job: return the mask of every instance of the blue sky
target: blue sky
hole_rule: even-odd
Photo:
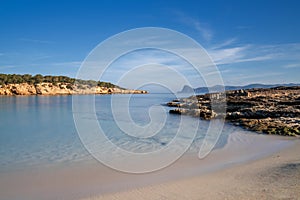
[[[172,29],[184,33],[198,42],[205,48],[220,70],[225,84],[230,85],[244,85],[250,83],[280,83],[299,82],[300,64],[300,1],[237,1],[140,1],[136,0],[128,1],[29,1],[0,0],[0,73],[37,74],[45,74],[75,76],[80,64],[94,47],[107,38],[126,30],[143,27],[162,27]],[[151,59],[161,61],[161,56],[156,53],[144,53],[135,55],[142,59]],[[115,82],[113,75],[107,77],[106,81]],[[202,83],[195,82],[192,86],[201,86]]]

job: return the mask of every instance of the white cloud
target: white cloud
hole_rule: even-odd
[[[225,47],[208,49],[209,54],[217,65],[232,64],[237,63],[250,62],[254,62],[272,60],[292,60],[299,63],[300,59],[299,55],[300,51],[300,43],[298,44],[293,43],[293,44],[266,45],[247,45],[231,47]]]
[[[210,55],[214,62],[218,65],[227,64],[236,62],[244,57],[245,55],[244,53],[247,48],[248,47],[231,47],[233,48],[228,48],[216,49],[208,50],[209,55]]]
[[[219,44],[214,45],[209,49],[213,49],[213,50],[222,48],[227,47],[234,44],[237,40],[237,38],[232,38],[227,40],[226,40],[223,42]]]
[[[298,45],[294,44],[270,45],[253,45],[247,44],[245,45],[233,46],[234,38],[219,45],[214,46],[208,50],[208,53],[219,67],[219,70],[210,65],[209,67],[206,66],[200,69],[203,76],[214,79],[220,75],[228,77],[232,74],[237,74],[240,70],[239,68],[246,70],[248,74],[239,76],[236,78],[247,80],[249,83],[252,80],[257,80],[264,77],[281,76],[282,72],[272,72],[267,75],[263,74],[258,74],[250,68],[244,69],[241,64],[238,68],[228,68],[227,65],[250,62],[279,61],[286,59],[295,59],[300,49],[298,49]],[[112,64],[111,68],[106,71],[105,78],[106,80],[117,81],[125,73],[129,71],[134,67],[147,64],[160,64],[168,66],[177,71],[191,81],[193,85],[199,86],[198,81],[201,78],[197,71],[188,63],[179,57],[168,53],[164,53],[157,50],[151,50],[149,51],[142,51],[126,55]],[[161,68],[154,72],[149,69],[144,71],[145,73],[139,75],[136,80],[145,78],[148,76],[169,77],[169,73]],[[191,48],[192,49],[182,49],[179,51],[189,55],[189,58],[199,60],[201,56],[195,53],[195,49]],[[288,67],[296,67],[296,65],[291,65]],[[133,85],[136,79],[132,79]]]
[[[221,65],[238,63],[253,62],[272,61],[270,60],[279,61],[288,60],[293,62],[289,65],[286,65],[285,68],[292,68],[298,67],[298,63],[300,63],[300,43],[279,44],[271,45],[249,44],[235,45],[238,39],[239,38],[234,37],[228,39],[221,43],[208,46],[207,51],[209,55],[213,60],[216,65]],[[184,13],[180,12],[175,12],[178,18],[178,20],[189,26],[193,27],[197,31],[199,32],[206,41],[210,41],[213,36],[213,31],[209,28],[207,24],[203,23],[196,19],[188,16]],[[254,27],[248,26],[238,26],[237,29],[250,29]]]

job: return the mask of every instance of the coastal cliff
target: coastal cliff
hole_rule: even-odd
[[[168,106],[177,108],[169,112],[173,114],[183,114],[201,118],[202,119],[208,120],[216,118],[224,118],[229,122],[257,132],[271,134],[295,136],[300,136],[300,86],[295,86],[293,87],[278,87],[267,89],[257,89],[237,90],[227,91],[224,93],[209,93],[207,94],[194,96],[187,98],[173,100],[172,102],[167,103]],[[222,106],[226,106],[226,112],[221,113],[213,110],[218,109],[218,105]],[[214,104],[214,109],[211,106],[212,101]]]
[[[148,92],[144,90],[137,90],[125,89],[115,85],[111,83],[91,80],[84,80],[76,79],[64,76],[43,76],[38,74],[34,76],[27,74],[23,75],[9,74],[0,74],[0,95],[58,95],[63,95],[86,94],[144,94]]]
[[[111,88],[98,86],[80,85],[73,84],[59,83],[54,84],[52,83],[48,83],[44,82],[46,83],[32,84],[25,83],[15,84],[11,84],[5,85],[0,86],[0,95],[63,95],[86,94],[143,94],[147,93],[147,91],[141,90],[135,90],[115,88]]]

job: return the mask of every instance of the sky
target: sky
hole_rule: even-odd
[[[71,1],[60,0],[44,1],[0,0],[0,73],[59,75],[65,75],[75,77],[83,61],[98,44],[119,33],[132,29],[146,27],[159,27],[174,30],[184,34],[196,41],[203,47],[216,65],[226,85],[244,85],[252,83],[299,83],[300,63],[300,1],[289,0],[285,1],[280,0],[218,1],[213,0],[209,1],[192,0],[180,1],[137,0],[125,1]],[[117,72],[119,67],[128,66],[124,72],[137,63],[127,61],[138,60],[145,64],[154,63],[177,67],[180,71],[188,66],[181,60],[167,53],[149,49],[128,54],[127,58],[122,57],[112,64],[112,70],[102,80],[117,83],[119,77],[114,75],[114,68]],[[191,80],[191,85],[195,87],[204,86],[205,81],[198,81],[186,74],[186,78]],[[153,67],[161,77],[169,76],[158,68]],[[132,83],[136,82],[133,77]]]

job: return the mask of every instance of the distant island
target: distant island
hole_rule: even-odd
[[[122,88],[118,86],[108,82],[97,81],[93,80],[84,80],[72,78],[65,76],[45,76],[38,74],[33,76],[29,74],[20,75],[16,74],[0,74],[0,95],[9,95],[7,96],[15,95],[62,95],[85,94],[144,94],[148,92],[144,90],[134,90]]]
[[[184,86],[181,91],[177,92],[180,93],[191,93],[202,94],[212,92],[217,92],[223,89],[223,87],[226,91],[233,90],[239,90],[243,89],[243,90],[247,89],[262,88],[269,88],[281,86],[289,87],[292,86],[299,86],[300,84],[291,83],[285,84],[265,84],[253,83],[255,84],[250,84],[243,86],[225,86],[217,85],[210,87],[203,87],[193,88],[187,85]]]
[[[166,104],[171,107],[176,107],[176,109],[170,111],[171,114],[183,114],[201,118],[207,120],[218,118],[224,118],[235,125],[241,126],[254,131],[262,133],[293,136],[300,136],[300,86],[291,86],[289,87],[283,86],[271,88],[262,88],[244,89],[227,91],[224,93],[210,93],[188,97],[189,98],[176,99]],[[224,113],[217,112],[218,107],[226,104],[226,112]],[[211,105],[212,101],[215,105],[213,109]]]

